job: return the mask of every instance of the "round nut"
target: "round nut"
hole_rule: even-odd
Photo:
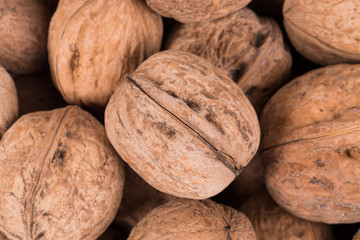
[[[105,126],[109,139],[122,158],[145,180],[154,187],[163,192],[180,197],[203,199],[217,194],[230,184],[256,153],[259,143],[260,133],[257,117],[253,108],[239,87],[221,71],[202,58],[191,53],[174,50],[168,50],[154,55],[141,64],[134,73],[126,77],[111,98],[105,112]]]
[[[253,11],[247,8],[244,8],[225,17],[215,20],[207,22],[183,24],[176,28],[167,39],[166,48],[191,52],[206,59],[222,70],[238,84],[250,101],[258,113],[260,113],[265,103],[270,97],[280,86],[289,74],[292,63],[292,59],[290,54],[284,44],[281,31],[276,22],[268,18],[257,17]]]
[[[49,9],[41,1],[35,0],[29,0],[25,1],[21,0],[2,0],[0,3],[0,17],[1,21],[0,28],[0,64],[12,74],[28,74],[37,72],[46,66],[47,62],[47,51],[46,47],[47,39],[47,34],[51,15]]]
[[[1,105],[0,110],[0,138],[16,119],[18,116],[18,100],[16,88],[13,80],[4,68],[0,65],[0,99]]]
[[[276,202],[285,209],[295,215],[308,220],[335,224],[340,223],[351,223],[360,221],[360,118],[360,65],[353,65],[341,64],[322,68],[312,71],[292,81],[279,90],[269,101],[265,107],[261,117],[261,126],[263,131],[262,146],[262,156],[266,166],[265,182],[270,193]]]
[[[0,144],[0,230],[10,239],[95,239],[108,227],[114,218],[120,203],[123,188],[124,174],[123,166],[118,156],[107,139],[104,127],[93,117],[88,113],[75,106],[69,106],[64,108],[43,112],[39,112],[23,115],[5,134]]]
[[[283,10],[285,28],[292,43],[297,50],[305,57],[311,61],[323,65],[329,65],[339,63],[360,63],[360,2],[356,0],[313,0],[309,1],[297,0],[285,0]]]
[[[162,21],[160,16],[156,14],[141,0],[109,0],[105,1],[99,0],[91,1],[81,0],[77,1],[69,0],[61,0],[50,24],[48,48],[51,71],[54,83],[68,103],[87,106],[97,110],[103,110],[116,87],[126,73],[131,73],[145,59],[160,49],[162,37]]]
[[[239,210],[242,212],[248,217],[252,224],[256,233],[257,240],[276,240],[280,239],[305,240],[329,240],[334,239],[331,228],[329,225],[309,221],[301,219],[285,211],[276,204],[271,198],[265,188],[263,188],[247,200]]]
[[[201,239],[212,240],[255,240],[256,236],[252,226],[248,218],[240,212],[227,206],[216,203],[210,200],[197,201],[193,200],[179,199],[164,204],[156,208],[146,215],[131,232],[128,240],[163,240],[167,239],[190,240],[197,240]]]
[[[203,21],[216,19],[225,16],[246,6],[251,0],[202,0],[192,1],[174,0],[170,1],[166,0],[146,0],[149,7],[162,16],[175,19],[180,22],[186,23]]]

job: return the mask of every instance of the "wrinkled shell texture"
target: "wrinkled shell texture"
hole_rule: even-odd
[[[268,193],[264,188],[247,200],[245,204],[241,207],[240,211],[244,213],[250,220],[254,228],[258,240],[329,240],[333,239],[332,231],[329,225],[307,221],[288,213],[282,209],[273,201]]]
[[[124,177],[123,167],[118,156],[107,140],[103,126],[88,113],[75,106],[70,106],[51,111],[31,113],[23,116],[7,131],[0,143],[0,231],[12,239],[94,239],[104,231],[112,221],[119,206],[122,194]]]
[[[109,0],[105,1],[99,0],[61,0],[50,24],[48,50],[49,48],[49,61],[54,82],[66,101],[72,104],[83,105],[97,109],[105,107],[109,99],[119,82],[126,73],[130,73],[146,58],[159,50],[162,37],[162,18],[149,9],[145,3],[140,0]]]
[[[172,200],[176,200],[176,197],[161,192],[152,187],[148,184],[127,165],[125,167],[125,181],[123,197],[120,207],[115,218],[115,224],[127,231],[130,232],[133,227],[149,212],[153,209],[160,205]]]
[[[144,180],[157,189],[163,192],[180,197],[202,199],[215,195],[229,185],[256,153],[258,147],[260,134],[256,113],[245,96],[233,81],[206,60],[191,53],[173,50],[169,50],[154,55],[141,64],[135,72],[124,80],[110,100],[105,112],[105,126],[109,139],[119,154]]]
[[[47,35],[50,19],[50,11],[44,4],[37,0],[29,0],[25,1],[21,0],[2,0],[0,3],[0,58],[0,64],[13,74],[28,74],[36,72],[46,66],[47,62],[46,48],[47,40]]]
[[[283,11],[285,28],[292,43],[299,52],[309,60],[322,65],[327,65],[339,63],[356,63],[360,62],[360,2],[356,0],[286,0],[284,4]]]
[[[354,236],[352,240],[360,240],[360,230],[358,230],[356,234]]]
[[[16,119],[18,116],[18,100],[16,88],[13,80],[9,74],[4,68],[0,66],[0,104],[1,102],[0,109],[0,138]]]
[[[171,240],[175,239],[182,240],[256,240],[256,236],[252,226],[248,218],[240,212],[224,205],[218,204],[210,200],[197,201],[193,200],[180,199],[163,204],[156,208],[143,218],[135,228],[133,228],[128,240]]]
[[[360,65],[351,65],[341,64],[322,68],[312,71],[290,82],[277,92],[270,100],[265,107],[261,117],[263,158],[266,165],[266,171],[265,182],[270,193],[276,202],[291,213],[308,220],[330,223],[351,223],[360,221],[360,99]]]
[[[292,63],[292,59],[290,54],[284,45],[282,33],[276,22],[268,18],[258,18],[254,12],[247,8],[241,10],[222,18],[208,22],[183,24],[173,31],[167,40],[167,49],[175,49],[190,52],[205,58],[218,67],[226,72],[239,86],[259,113],[268,99],[278,88],[288,74]]]
[[[185,23],[206,21],[215,19],[220,18],[240,9],[246,6],[251,0],[192,0],[188,1],[178,0],[174,0],[170,1],[166,0],[146,0],[149,7],[162,16],[175,19],[180,22]]]

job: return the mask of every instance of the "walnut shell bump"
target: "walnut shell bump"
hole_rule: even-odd
[[[174,50],[169,50],[154,55],[140,65],[136,71],[125,79],[111,98],[105,113],[105,126],[110,141],[121,156],[137,173],[151,185],[159,190],[176,196],[201,199],[215,195],[226,187],[249,161],[256,152],[259,142],[259,129],[257,117],[251,105],[244,95],[234,82],[204,59],[193,54]]]

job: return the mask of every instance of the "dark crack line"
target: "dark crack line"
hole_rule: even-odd
[[[184,125],[197,135],[198,138],[215,153],[216,157],[216,159],[220,161],[228,168],[237,176],[240,171],[239,171],[234,167],[226,161],[226,156],[227,156],[235,163],[234,159],[229,155],[219,150],[215,147],[207,140],[197,132],[191,127],[174,114],[170,111],[168,110],[160,104],[152,97],[140,86],[136,83],[137,82],[128,75],[126,75],[125,79],[133,84],[141,91],[159,106],[167,112],[174,117]],[[241,166],[240,169],[241,171]]]
[[[231,236],[230,232],[231,234],[231,227],[230,223],[227,218],[223,210],[219,208],[220,207],[216,204],[214,204],[215,207],[221,215],[223,219],[226,224],[227,225],[223,228],[226,229],[227,229],[228,234],[227,235],[227,240],[232,240]]]

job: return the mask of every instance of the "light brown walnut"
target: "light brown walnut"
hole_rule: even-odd
[[[265,182],[270,193],[277,203],[292,214],[308,220],[333,224],[340,223],[354,223],[360,221],[360,102],[360,65],[339,64],[318,69],[307,73],[293,80],[278,91],[269,101],[265,107],[261,116],[262,140],[262,155],[266,168]]]
[[[104,128],[93,116],[76,106],[67,107],[48,111],[37,112],[24,115],[5,133],[0,143],[0,229],[9,239],[26,239],[30,240],[47,239],[95,239],[108,227],[114,218],[122,196],[124,176],[123,164],[107,139]]]
[[[160,16],[155,13],[141,0],[96,0],[92,1],[86,0],[61,0],[53,17],[50,24],[48,48],[49,52],[49,60],[54,83],[68,103],[87,106],[97,110],[103,110],[116,87],[125,74],[133,72],[138,65],[146,58],[159,51],[162,37],[162,21]]]
[[[248,163],[255,154],[259,144],[260,133],[256,113],[248,100],[237,85],[221,71],[204,59],[191,53],[174,50],[168,50],[154,55],[141,64],[133,74],[127,76],[111,98],[105,112],[105,126],[109,139],[119,154],[144,180],[157,189],[163,192],[180,197],[203,199],[217,194],[230,184]]]
[[[193,200],[179,199],[164,204],[156,208],[146,215],[131,232],[128,240],[171,240],[175,239],[182,240],[255,240],[256,236],[252,226],[248,218],[242,213],[234,209],[224,205],[218,204],[210,200],[205,200],[201,201]]]

